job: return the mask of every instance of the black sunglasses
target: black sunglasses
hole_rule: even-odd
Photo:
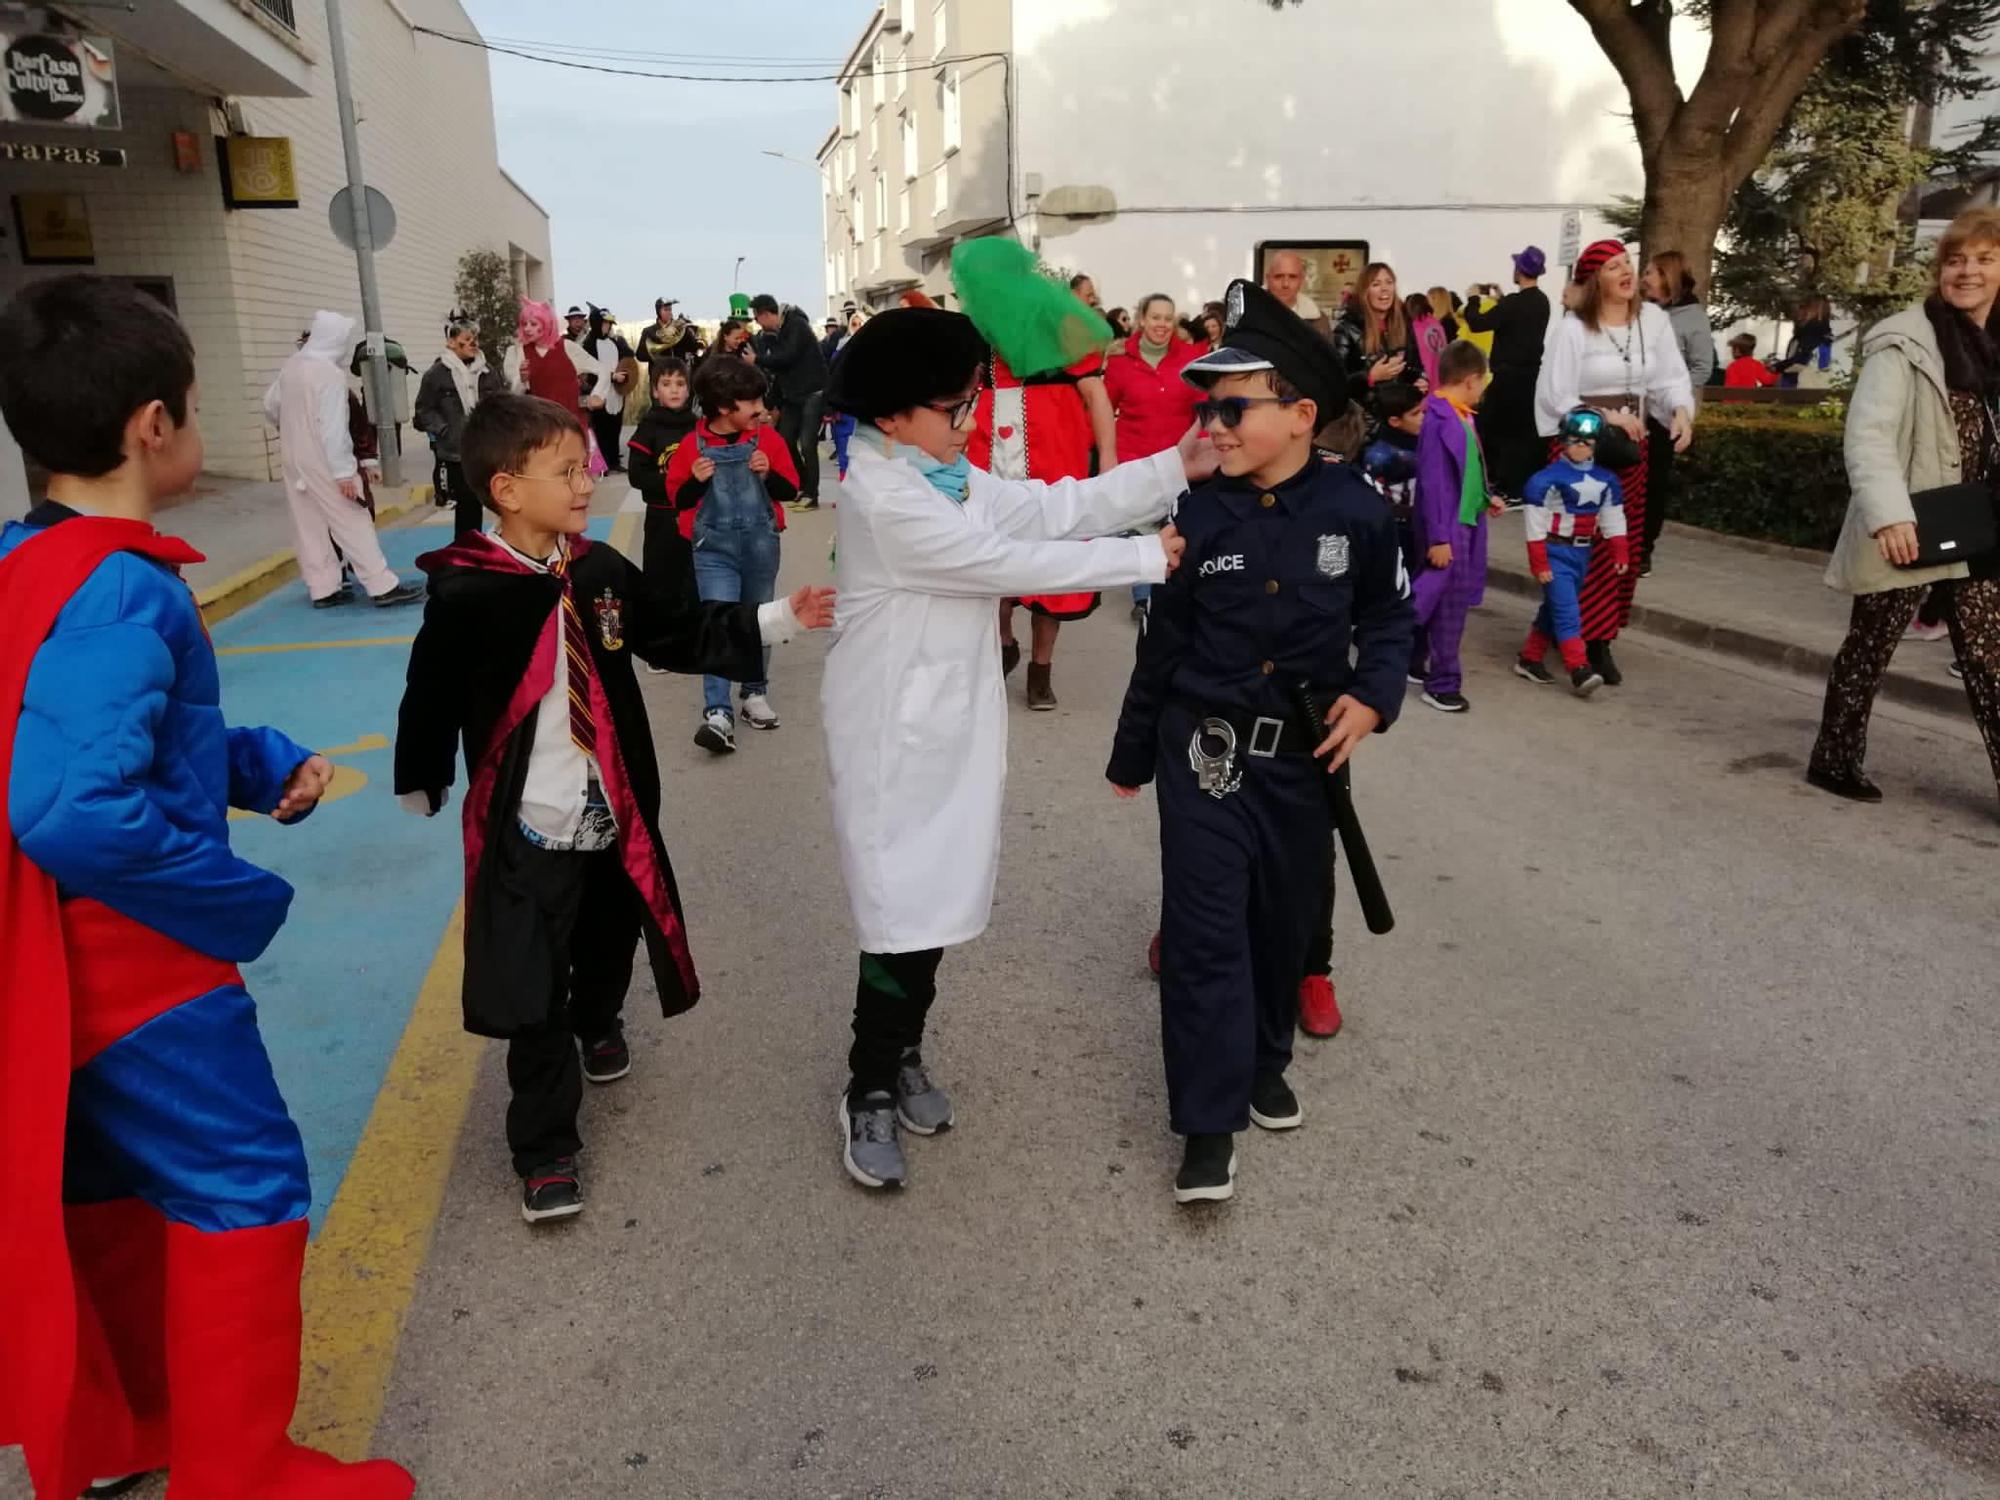
[[[1240,425],[1247,410],[1254,405],[1270,404],[1291,405],[1301,397],[1254,397],[1230,396],[1202,400],[1195,404],[1194,415],[1197,425],[1205,427],[1212,421],[1218,422],[1224,430],[1234,430]]]

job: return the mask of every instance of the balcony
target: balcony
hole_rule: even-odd
[[[314,58],[296,33],[294,0],[150,0],[135,10],[105,9],[91,12],[91,22],[132,47],[129,55],[147,55],[168,78],[219,96],[266,97],[304,97],[310,93]]]

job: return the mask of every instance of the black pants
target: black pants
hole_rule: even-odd
[[[825,406],[824,391],[816,391],[805,395],[788,398],[778,415],[777,427],[781,438],[792,452],[799,475],[801,500],[816,500],[819,486],[819,429]]]
[[[649,582],[694,591],[692,543],[680,533],[676,512],[667,507],[648,504],[644,516],[642,534],[642,569]]]
[[[1675,486],[1674,466],[1676,457],[1670,430],[1649,419],[1646,425],[1648,448],[1648,476],[1642,535],[1637,556],[1637,563],[1644,568],[1651,565],[1657,542],[1669,517]]]
[[[477,495],[473,493],[459,462],[439,459],[434,470],[434,479],[440,502],[449,502],[454,509],[454,536],[482,530],[484,525],[484,509]]]
[[[622,452],[622,416],[601,408],[589,410],[588,414],[593,433],[606,464],[611,470],[622,470],[624,463]]]
[[[569,954],[567,993],[551,996],[549,1023],[542,1029],[513,1037],[508,1044],[507,1071],[511,1094],[505,1126],[516,1172],[524,1176],[559,1157],[576,1155],[581,1145],[577,1124],[583,1086],[578,1044],[593,1042],[616,1030],[632,974],[641,918],[640,899],[614,849],[592,853],[550,852],[522,841],[515,853],[521,886],[531,889],[550,943]]]
[[[1333,949],[1336,894],[1337,834],[1330,842],[1323,899],[1309,936],[1303,975],[1330,976]]]
[[[850,1055],[849,1099],[858,1100],[869,1092],[892,1092],[900,1060],[907,1050],[921,1046],[927,1015],[936,995],[936,975],[943,949],[931,949],[900,953],[860,955]]]
[[[1232,1132],[1247,1128],[1251,1085],[1259,1074],[1282,1073],[1290,1063],[1311,928],[1323,909],[1329,877],[1330,823],[1322,763],[1301,752],[1238,761],[1244,777],[1238,790],[1218,799],[1200,790],[1187,757],[1195,716],[1171,706],[1162,716],[1157,784],[1162,850],[1162,961],[1160,997],[1171,1128],[1179,1135]]]

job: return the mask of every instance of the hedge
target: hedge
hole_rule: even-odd
[[[1697,418],[1694,445],[1675,460],[1670,518],[1707,529],[1789,545],[1831,551],[1839,535],[1850,495],[1842,455],[1843,420],[1818,409],[1712,403],[1705,404]]]

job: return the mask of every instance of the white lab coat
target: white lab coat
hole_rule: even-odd
[[[1003,481],[975,467],[963,506],[938,493],[909,462],[857,441],[837,509],[837,619],[821,688],[835,830],[859,944],[865,952],[909,952],[965,942],[988,924],[997,871],[1006,762],[1007,708],[999,657],[996,601],[1006,596],[1082,592],[1165,579],[1165,555],[1156,536],[1120,537],[1115,534],[1159,522],[1186,487],[1181,458],[1173,449],[1091,480]]]

